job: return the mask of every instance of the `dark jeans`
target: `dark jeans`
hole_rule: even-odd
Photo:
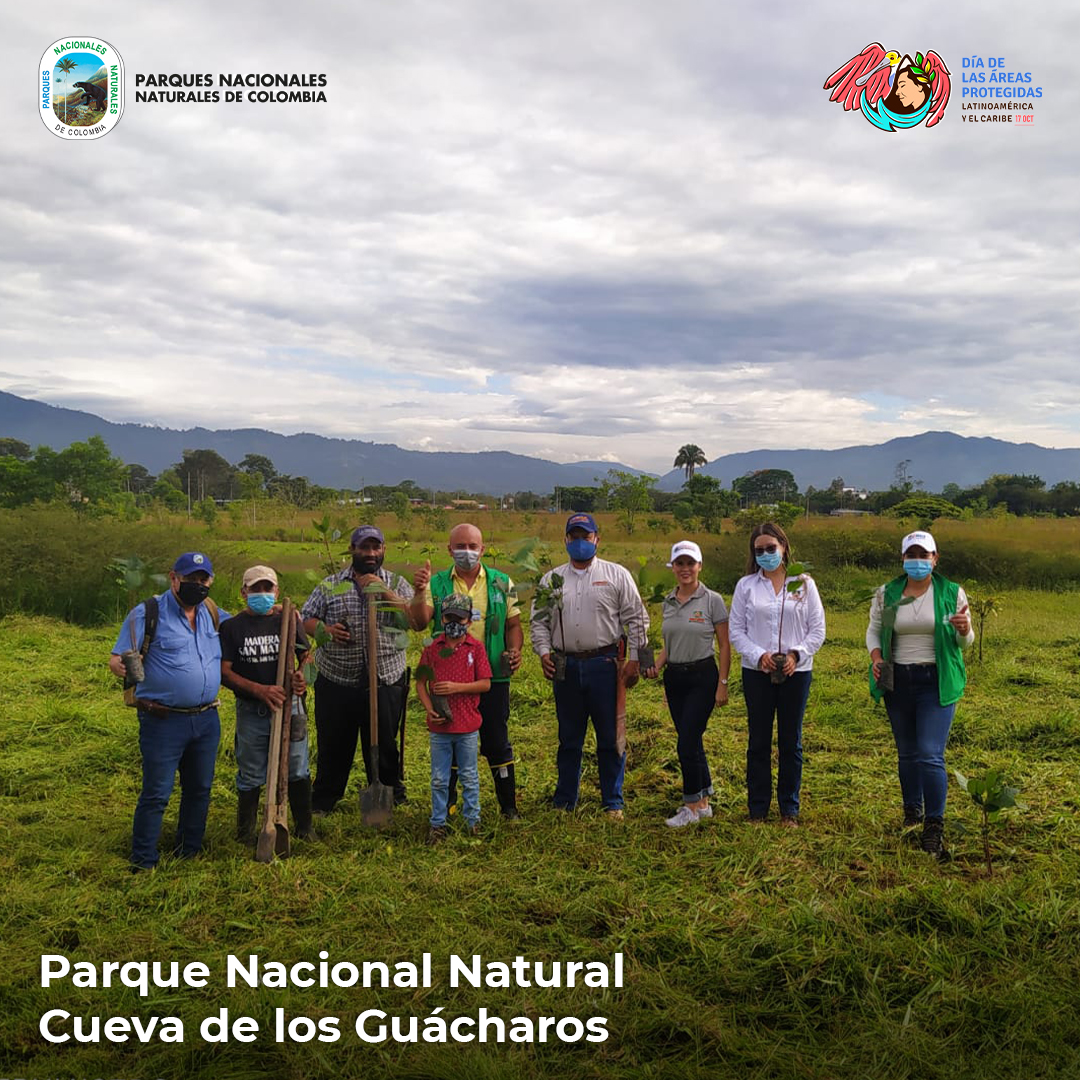
[[[743,667],[742,672],[743,691],[748,713],[747,781],[749,817],[762,819],[766,816],[772,800],[771,758],[773,719],[775,714],[779,763],[777,782],[777,799],[782,817],[798,817],[803,758],[801,743],[802,723],[811,681],[811,671],[796,672],[782,683],[773,684],[768,673]]]
[[[368,783],[375,781],[369,766],[370,732],[369,693],[365,674],[363,684],[342,685],[319,674],[314,685],[315,717],[317,736],[316,774],[313,782],[312,797],[313,811],[330,812],[344,794],[355,755],[359,735]],[[394,788],[396,801],[400,801],[405,795],[405,788],[399,777],[399,762],[397,740],[405,685],[385,685],[380,682],[378,689],[378,780]]]
[[[180,776],[181,796],[174,852],[181,857],[190,857],[202,849],[220,733],[219,715],[217,708],[196,714],[169,713],[166,717],[152,716],[144,712],[139,713],[139,742],[142,759],[142,788],[134,814],[131,861],[133,865],[146,868],[156,865],[159,857],[157,849],[164,813],[173,789],[176,773]]]
[[[956,705],[940,706],[937,669],[935,665],[896,665],[894,669],[894,690],[883,696],[898,752],[898,769],[904,806],[913,808],[929,817],[944,817],[947,792],[947,775],[944,762],[944,753]]]
[[[560,809],[574,809],[578,800],[583,746],[590,717],[596,734],[597,758],[603,809],[619,809],[623,807],[622,789],[626,755],[618,753],[616,737],[616,695],[617,661],[613,655],[579,660],[568,656],[565,681],[553,683],[559,735],[557,762],[558,777],[553,804]]]
[[[664,691],[678,737],[677,750],[682,773],[684,802],[689,804],[699,801],[713,792],[711,777],[703,745],[703,737],[709,717],[714,707],[719,675],[715,662],[710,659],[694,666],[667,665],[664,670]]]

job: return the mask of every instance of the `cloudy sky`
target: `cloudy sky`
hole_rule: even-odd
[[[890,12],[855,0],[751,4],[712,0],[505,0],[212,3],[75,5],[21,5],[5,16],[6,51],[23,80],[11,96],[0,160],[0,389],[108,417],[172,426],[257,427],[387,441],[418,449],[510,449],[563,461],[604,458],[662,471],[682,443],[697,442],[709,456],[764,447],[837,447],[937,429],[1059,446],[1080,446],[1077,346],[1080,323],[1080,94],[1069,42],[1080,41],[1080,8],[1070,1],[891,5]],[[952,67],[953,97],[939,126],[886,135],[828,100],[824,78],[872,40],[905,54],[936,49]],[[122,122],[105,138],[77,145],[55,138],[34,116],[35,64],[55,38],[92,33],[114,44],[126,61],[128,98]],[[134,101],[136,73],[325,73],[327,104],[147,104]],[[962,57],[999,57],[1043,88],[1030,125],[963,122]]]

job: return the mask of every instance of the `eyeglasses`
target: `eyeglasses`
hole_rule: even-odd
[[[774,543],[766,546],[754,546],[754,554],[773,554],[779,550],[778,545]]]

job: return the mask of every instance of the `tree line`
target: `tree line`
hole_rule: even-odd
[[[996,474],[969,489],[950,482],[935,494],[910,475],[910,461],[897,462],[893,483],[883,491],[853,489],[839,476],[826,487],[801,490],[790,470],[762,469],[734,478],[726,488],[720,479],[698,471],[707,461],[701,447],[686,443],[675,456],[675,466],[684,469],[686,480],[678,492],[658,491],[656,477],[612,469],[593,486],[558,486],[550,494],[523,490],[499,498],[463,489],[447,491],[422,488],[410,478],[395,485],[367,485],[345,491],[323,487],[304,477],[281,473],[267,456],[250,453],[234,465],[212,449],[183,450],[182,459],[155,475],[140,463],[127,464],[113,456],[100,435],[58,451],[42,445],[35,450],[18,439],[0,437],[0,507],[12,508],[37,502],[66,502],[77,509],[134,514],[153,504],[210,518],[222,504],[270,499],[303,509],[343,500],[404,516],[419,503],[438,509],[461,499],[521,511],[616,511],[630,533],[651,515],[670,514],[688,529],[719,533],[724,518],[759,517],[766,510],[781,519],[846,509],[924,518],[985,516],[998,514],[1062,516],[1080,515],[1080,483],[1065,480],[1050,487],[1037,475]]]

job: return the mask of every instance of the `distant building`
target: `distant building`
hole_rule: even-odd
[[[873,516],[872,511],[853,509],[838,509],[830,510],[830,516]]]

